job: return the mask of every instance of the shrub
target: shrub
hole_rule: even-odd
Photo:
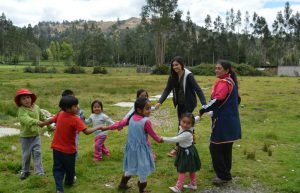
[[[53,68],[48,69],[48,73],[57,73],[58,71],[55,67],[51,67]]]
[[[82,67],[73,65],[74,66],[71,66],[65,69],[64,71],[65,73],[76,74],[80,74],[85,73],[84,67],[83,69]]]
[[[103,67],[97,66],[98,67],[94,67],[93,72],[93,74],[107,74],[108,73],[107,69]]]
[[[28,66],[30,67],[25,67],[24,70],[25,73],[46,73],[48,72],[46,67],[42,66],[38,66],[32,67]]]
[[[154,69],[153,69],[151,74],[158,74],[162,75],[165,74],[169,74],[169,66],[167,65],[158,65],[160,66],[155,66]]]
[[[263,72],[258,70],[251,66],[246,64],[232,64],[232,67],[235,72],[239,75],[246,76],[263,76],[267,74]],[[214,76],[215,74],[215,65],[209,64],[200,64],[200,65],[192,67],[190,69],[195,75]]]

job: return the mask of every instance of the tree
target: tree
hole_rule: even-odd
[[[168,32],[170,32],[172,24],[177,13],[181,11],[176,10],[178,5],[177,4],[177,0],[147,0],[146,5],[142,7],[142,11],[141,13],[143,25],[150,25],[150,29],[154,34],[155,43],[153,44],[155,45],[154,49],[155,51],[156,65],[161,65],[165,63],[165,58],[166,42],[168,34]]]

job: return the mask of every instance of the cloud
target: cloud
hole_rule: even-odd
[[[112,21],[118,18],[122,20],[132,17],[139,17],[142,6],[146,4],[146,0],[1,0],[0,5],[1,9],[8,19],[12,20],[13,24],[21,27],[26,26],[29,24],[34,25],[41,21],[56,21],[61,22],[65,20],[71,21],[81,19],[85,20],[106,21]],[[246,11],[248,11],[251,17],[255,11],[259,15],[265,17],[270,27],[276,18],[277,11],[284,10],[285,0],[212,0],[178,0],[178,9],[183,11],[183,19],[185,20],[187,11],[189,11],[193,22],[203,26],[206,15],[209,14],[213,21],[219,14],[225,22],[225,13],[232,8],[234,9],[235,13],[240,10],[242,14],[242,21]],[[294,0],[290,2],[291,7],[294,11],[293,13],[300,9],[300,0]]]

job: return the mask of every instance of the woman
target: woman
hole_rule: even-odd
[[[239,116],[238,105],[240,102],[240,98],[238,92],[238,84],[236,75],[234,71],[232,70],[231,65],[228,61],[223,60],[219,60],[215,68],[215,72],[218,79],[214,84],[211,97],[211,101],[206,105],[199,111],[201,117],[205,112],[213,111],[212,122],[212,131],[210,139],[210,152],[212,160],[213,166],[216,176],[213,180],[213,184],[218,185],[228,182],[232,180],[231,172],[232,158],[232,147],[235,140],[241,139],[241,128]]]
[[[167,85],[166,86],[158,102],[155,106],[157,110],[165,100],[172,90],[173,92],[173,99],[174,107],[177,107],[178,123],[182,114],[187,112],[192,113],[197,105],[196,93],[202,105],[206,105],[206,100],[204,95],[201,89],[194,78],[193,74],[188,70],[184,68],[184,64],[183,59],[179,56],[175,56],[171,62],[171,73],[168,79]],[[167,155],[172,156],[176,156],[176,149],[174,149]]]

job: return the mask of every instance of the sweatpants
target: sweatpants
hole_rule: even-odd
[[[231,174],[232,160],[232,150],[233,142],[229,143],[225,143],[219,144],[210,143],[210,152],[212,160],[213,167],[216,174],[219,178],[226,181],[230,181],[232,178]]]
[[[41,145],[40,138],[39,136],[35,136],[33,137],[21,137],[20,139],[22,154],[22,168],[21,172],[24,173],[30,173],[30,164],[31,156],[32,154],[34,165],[34,173],[37,174],[44,174],[44,171],[42,163],[42,158]]]

